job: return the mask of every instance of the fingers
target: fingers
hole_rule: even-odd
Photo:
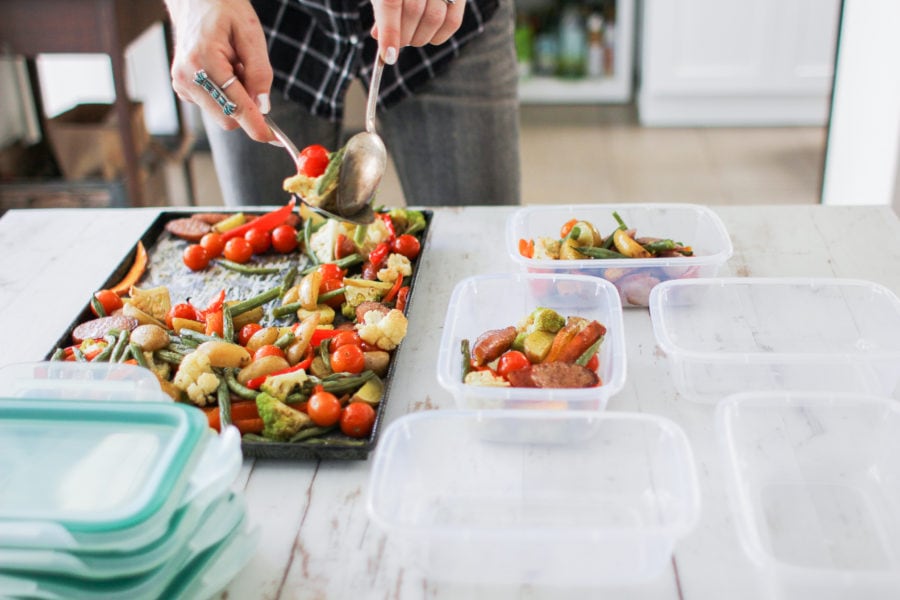
[[[263,119],[262,109],[268,111],[268,96],[272,80],[272,71],[268,59],[264,35],[251,6],[245,2],[204,3],[204,10],[197,9],[173,12],[176,40],[171,72],[173,88],[181,99],[195,104],[212,117],[219,126],[226,130],[242,127],[253,140],[266,141],[274,139]],[[228,116],[216,98],[221,92],[237,108]],[[215,87],[200,85],[195,80],[197,72],[202,69]],[[237,79],[224,90],[220,87],[236,74]]]
[[[457,0],[453,3],[442,0],[373,0],[375,23],[371,33],[379,42],[379,49],[386,63],[394,64],[387,53],[392,49],[397,49],[409,45],[420,47],[430,44],[438,45],[447,41],[459,28],[462,22],[465,8],[465,0]]]

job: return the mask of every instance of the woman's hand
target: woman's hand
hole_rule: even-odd
[[[458,29],[462,22],[465,6],[465,0],[456,0],[452,3],[445,0],[372,0],[375,22],[371,33],[379,42],[379,51],[387,64],[395,64],[399,48],[410,45],[419,47],[429,44],[437,45],[446,42]]]
[[[242,127],[252,139],[263,142],[275,139],[261,116],[269,111],[269,94],[273,77],[263,31],[255,11],[248,0],[166,0],[175,31],[175,47],[171,72],[173,88],[181,99],[196,104],[215,119],[222,128],[228,130]],[[221,87],[233,77],[237,77],[225,90],[228,99],[237,105],[236,112],[230,116],[225,115],[222,108],[205,89],[194,82],[195,73],[200,69],[204,70],[211,81]]]

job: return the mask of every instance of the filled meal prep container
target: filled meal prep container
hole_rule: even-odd
[[[895,395],[900,377],[900,299],[884,286],[860,280],[816,278],[722,278],[664,282],[651,292],[650,314],[658,346],[668,355],[675,386],[681,394],[701,402],[716,402],[728,395],[744,391],[793,390],[859,392],[885,396]]]
[[[0,498],[0,590],[13,596],[44,598],[104,598],[175,597],[181,588],[196,590],[202,599],[222,588],[255,552],[258,534],[249,527],[243,498],[230,490],[243,462],[238,431],[229,427],[216,436],[200,409],[168,400],[147,370],[125,365],[44,362],[9,365],[0,369],[0,387],[8,396],[0,398],[0,450],[5,458],[4,491]]]
[[[510,273],[474,276],[460,281],[454,289],[449,302],[439,352],[437,372],[439,383],[453,394],[457,407],[464,409],[493,409],[502,408],[596,410],[604,409],[610,397],[623,388],[626,371],[626,357],[621,305],[615,288],[604,280],[580,275]],[[487,331],[516,325],[539,307],[554,309],[563,317],[577,316],[598,321],[607,329],[599,350],[599,363],[596,370],[601,384],[593,387],[571,388],[498,387],[463,383],[463,356],[460,345],[464,339],[473,344],[480,335]]]
[[[777,598],[815,598],[819,600],[886,600],[900,597],[900,468],[900,408],[892,399],[855,393],[805,392],[771,392],[737,393],[717,405],[717,430],[726,468],[728,489],[741,545],[749,557],[763,570]]]
[[[374,458],[367,500],[368,516],[386,535],[391,551],[432,579],[469,583],[579,585],[618,585],[652,578],[669,564],[674,543],[692,528],[698,517],[700,500],[690,447],[682,430],[670,421],[654,415],[583,411],[439,411],[412,413],[395,421],[386,431]]]
[[[508,255],[525,270],[536,273],[575,273],[603,278],[614,283],[621,296],[622,306],[647,306],[649,292],[658,282],[676,279],[715,276],[733,253],[731,239],[721,219],[710,209],[702,205],[667,203],[649,204],[590,204],[523,207],[514,212],[507,221],[506,242]],[[562,226],[572,219],[590,222],[605,239],[620,226],[613,214],[617,213],[628,227],[635,230],[635,236],[669,239],[691,247],[694,255],[672,257],[557,260],[542,258],[528,258],[520,252],[520,240],[536,240],[543,237],[560,239]]]

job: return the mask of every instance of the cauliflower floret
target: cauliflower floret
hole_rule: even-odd
[[[363,323],[356,325],[361,339],[370,344],[376,345],[380,349],[387,351],[395,349],[406,335],[408,322],[402,311],[392,308],[388,313],[373,310],[365,313]]]
[[[277,398],[265,392],[260,392],[256,398],[256,402],[260,417],[264,423],[263,436],[267,438],[279,441],[287,441],[302,429],[312,424],[311,418],[306,414],[291,407]]]
[[[465,376],[464,381],[465,384],[481,386],[504,387],[509,387],[510,383],[504,379],[504,378],[494,374],[491,370],[478,370],[476,371],[471,371]]]
[[[328,219],[316,232],[310,235],[310,246],[312,250],[321,262],[332,262],[334,259],[334,251],[336,242],[339,234],[347,235],[347,231],[341,221],[333,219]]]
[[[209,358],[205,353],[194,351],[183,358],[173,381],[176,387],[184,391],[192,402],[198,406],[204,406],[213,401],[219,382],[218,377],[213,373]]]
[[[406,277],[412,275],[412,269],[410,261],[406,256],[399,254],[393,253],[388,256],[384,267],[377,272],[377,279],[384,282],[395,282],[398,277]]]
[[[301,387],[308,379],[305,369],[300,369],[277,375],[271,375],[266,377],[260,388],[261,390],[283,402],[285,402],[289,394],[295,389]]]
[[[390,232],[384,222],[380,219],[376,219],[372,223],[366,226],[366,234],[362,244],[359,245],[359,250],[361,254],[366,255],[374,249],[379,243],[390,241]]]
[[[560,258],[561,242],[557,239],[546,237],[538,237],[535,243],[533,258],[536,259],[552,259],[557,260]]]

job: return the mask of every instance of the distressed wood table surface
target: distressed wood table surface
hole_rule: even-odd
[[[384,536],[366,519],[365,500],[371,461],[324,462],[282,462],[246,459],[236,486],[243,489],[252,521],[262,532],[258,551],[247,567],[230,582],[223,596],[231,599],[370,598],[572,598],[623,597],[639,599],[736,600],[764,598],[769,594],[766,580],[742,552],[727,503],[713,423],[713,407],[683,399],[674,390],[665,356],[656,346],[647,309],[626,309],[624,317],[628,372],[625,388],[611,399],[607,410],[655,413],[673,420],[685,430],[693,447],[702,496],[701,518],[695,530],[677,543],[670,568],[654,580],[638,586],[610,590],[546,588],[527,586],[476,588],[430,581],[394,558]],[[0,346],[0,365],[42,359],[79,311],[157,215],[158,209],[51,210],[8,211],[0,220],[0,326],[5,341]],[[732,237],[735,253],[719,275],[851,277],[880,283],[900,295],[900,221],[888,207],[756,206],[748,207],[715,207]],[[437,210],[409,312],[410,331],[400,350],[386,416],[388,423],[412,411],[453,409],[452,396],[437,383],[436,367],[441,329],[454,283],[467,276],[516,269],[505,253],[502,236],[511,208],[470,207]]]

